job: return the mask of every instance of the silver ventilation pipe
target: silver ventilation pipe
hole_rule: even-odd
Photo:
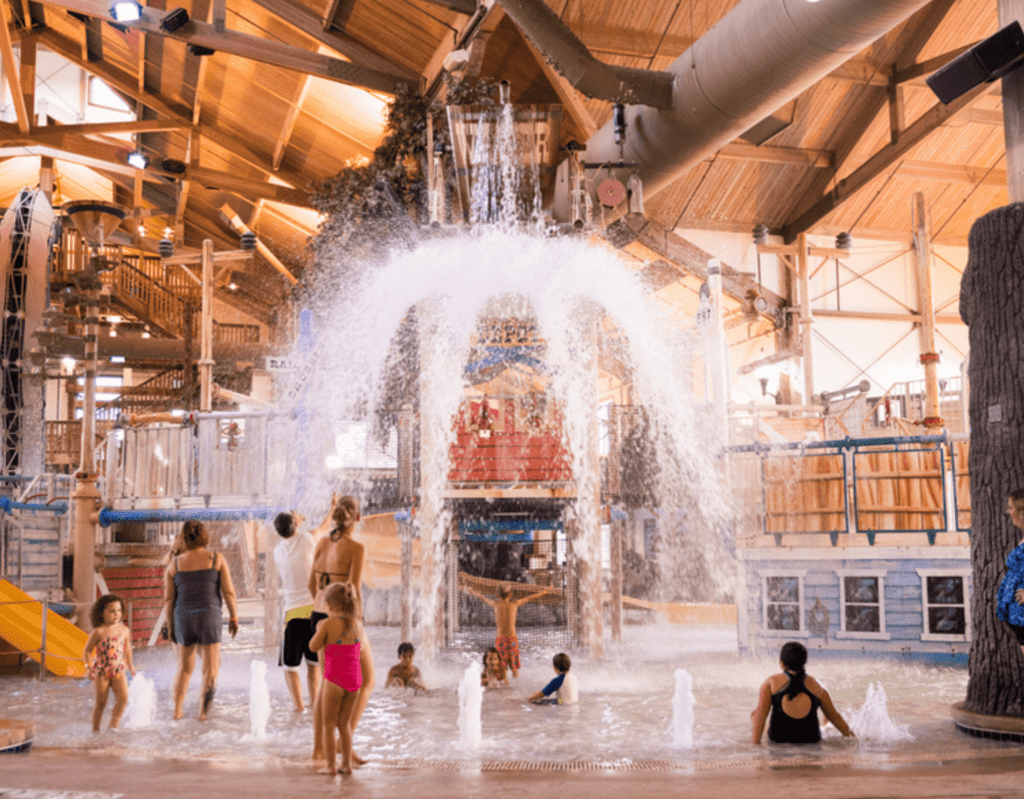
[[[659,108],[669,108],[672,102],[672,75],[664,72],[615,66],[600,62],[550,8],[543,0],[496,0],[519,29],[555,68],[564,77],[585,96],[614,102],[647,105]]]
[[[586,141],[585,161],[589,164],[623,162],[637,166],[618,171],[620,180],[633,173],[639,175],[647,198],[784,105],[927,4],[930,0],[743,0],[665,70],[672,76],[672,103],[667,109],[633,105],[626,109],[626,137],[621,146],[616,142],[614,118]],[[557,219],[568,219],[570,180],[567,160],[559,166],[554,213]],[[540,33],[523,31],[531,40],[540,41]]]

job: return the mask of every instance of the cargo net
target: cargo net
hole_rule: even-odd
[[[564,557],[552,539],[523,542],[499,541],[458,541],[457,608],[453,636],[456,647],[482,650],[493,645],[496,635],[495,610],[471,592],[496,600],[503,584],[510,588],[512,601],[531,598],[517,608],[516,632],[521,651],[528,648],[541,650],[569,648],[575,645],[574,622],[575,592],[568,589],[569,578]]]

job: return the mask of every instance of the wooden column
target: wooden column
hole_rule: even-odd
[[[920,358],[925,374],[924,426],[926,434],[939,434],[944,426],[939,407],[938,354],[935,350],[935,318],[932,288],[930,246],[927,230],[924,197],[919,191],[913,198],[912,215],[914,219],[913,239],[916,256],[918,301],[921,318],[919,333],[921,353]]]
[[[201,320],[201,352],[199,364],[201,401],[199,410],[209,413],[212,409],[212,370],[214,362],[212,356],[212,313],[214,276],[213,271],[213,241],[206,238],[203,242],[202,255],[202,297]]]
[[[808,245],[806,233],[799,233],[797,244],[797,265],[800,284],[801,338],[804,375],[804,396],[803,401],[805,405],[811,405],[814,392],[814,382],[812,348],[812,322],[808,253]]]
[[[1008,193],[1010,203],[1024,201],[1024,70],[1015,69],[1001,80]],[[1024,25],[1024,0],[998,0],[998,24],[1001,29],[1015,20]]]
[[[412,632],[413,604],[413,546],[414,520],[410,518],[409,522],[400,522],[398,526],[398,533],[400,541],[400,588],[401,610],[401,641],[410,641]]]
[[[621,642],[622,638],[623,612],[622,598],[623,578],[623,545],[625,521],[612,518],[610,526],[611,530],[610,541],[610,569],[611,573],[610,598],[610,611],[611,637],[614,642]]]

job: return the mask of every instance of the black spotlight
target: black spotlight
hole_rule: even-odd
[[[190,43],[187,46],[187,50],[190,55],[198,57],[211,55],[216,52],[214,49]]]
[[[160,23],[160,27],[168,33],[172,33],[187,25],[190,20],[189,15],[185,9],[181,8],[177,8],[164,16]]]
[[[852,248],[852,237],[850,233],[843,231],[836,235],[835,245],[836,249],[848,251]]]
[[[184,174],[186,170],[186,166],[185,163],[179,160],[170,158],[164,158],[161,162],[161,166],[162,170],[171,174]]]
[[[770,232],[768,227],[763,224],[757,224],[753,230],[753,240],[755,244],[767,244],[769,239]]]
[[[257,240],[256,234],[251,231],[247,230],[240,235],[240,247],[244,250],[251,251],[255,249]]]
[[[926,83],[943,104],[947,104],[984,82],[991,82],[1004,76],[1024,63],[1024,33],[1019,22],[1014,21],[991,36],[983,40],[926,78]]]
[[[624,105],[620,103],[616,103],[613,107],[614,136],[616,144],[622,144],[626,137],[627,122],[626,122]]]
[[[168,258],[172,256],[174,251],[174,246],[173,241],[167,238],[162,238],[158,243],[158,251],[161,258]]]

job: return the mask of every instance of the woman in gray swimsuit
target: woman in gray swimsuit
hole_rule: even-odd
[[[174,719],[180,719],[188,684],[195,665],[197,649],[202,659],[203,690],[199,719],[204,721],[214,695],[220,662],[220,647],[222,623],[221,604],[226,601],[230,615],[228,625],[229,632],[233,638],[238,630],[236,598],[228,565],[224,557],[206,549],[210,537],[202,523],[195,521],[184,522],[181,534],[184,551],[172,560],[165,573],[165,608],[171,640],[176,644],[178,666],[173,685],[174,701]]]

